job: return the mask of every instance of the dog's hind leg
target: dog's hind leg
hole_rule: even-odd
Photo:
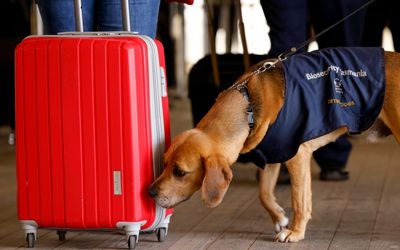
[[[285,229],[276,235],[275,241],[286,242],[295,242],[304,239],[306,227],[308,222],[311,217],[312,204],[311,181],[311,171],[310,167],[312,151],[303,145],[301,145],[296,155],[286,163],[290,175],[291,181],[292,205],[294,212],[293,221],[290,229]]]
[[[288,226],[288,219],[285,215],[283,208],[276,202],[276,198],[274,194],[274,189],[277,181],[278,175],[279,177],[280,164],[267,164],[264,170],[260,169],[259,172],[259,197],[262,204],[267,211],[270,215],[274,225],[274,228],[277,233],[281,231]]]

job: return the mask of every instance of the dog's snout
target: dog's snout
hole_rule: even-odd
[[[158,194],[154,187],[151,186],[148,190],[148,192],[151,198],[155,198],[157,195]]]

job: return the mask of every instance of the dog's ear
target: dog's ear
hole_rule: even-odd
[[[205,177],[204,177],[201,189],[201,195],[204,202],[208,207],[215,207],[220,204],[228,188],[233,176],[232,172],[228,163],[225,158],[217,155],[214,155],[202,160],[203,161],[205,172]]]

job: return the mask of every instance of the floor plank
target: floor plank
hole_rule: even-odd
[[[376,217],[370,249],[400,249],[400,220],[397,218],[400,210],[400,173],[399,168],[400,158],[400,154],[394,152],[389,161],[381,163],[383,164],[387,164],[389,169],[388,172],[387,177],[378,210],[378,213]],[[397,144],[396,149],[398,150]]]
[[[257,198],[257,189],[255,185],[246,187],[242,186],[238,187],[233,184],[223,202],[219,207],[212,209],[208,215],[198,224],[194,227],[173,245],[170,247],[173,249],[206,249],[215,242],[226,229],[229,228],[233,221],[244,211],[245,211],[250,204],[249,200],[253,200]]]
[[[387,162],[391,157],[394,152],[392,145],[381,145],[374,149],[375,154],[371,154],[365,155],[366,160],[362,166],[362,170],[351,190],[345,209],[342,214],[339,226],[336,231],[329,249],[341,249],[345,248],[358,249],[368,249],[371,240],[377,212],[387,175],[388,168],[388,164],[380,164],[383,162]]]

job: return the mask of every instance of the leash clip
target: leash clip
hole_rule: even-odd
[[[285,56],[284,53],[282,53],[278,56],[278,60],[281,62],[284,61],[288,58],[286,54]]]
[[[290,56],[296,53],[298,49],[296,47],[292,47],[291,49],[290,47],[290,50],[286,52],[280,54],[277,58],[280,62],[284,61]]]
[[[279,62],[279,60],[276,60],[272,62],[268,61],[264,63],[261,67],[256,70],[254,74],[257,74],[262,73],[271,68],[275,66],[275,64]]]
[[[277,58],[277,59],[271,62],[272,61],[269,61],[265,62],[262,66],[255,71],[254,74],[257,74],[262,73],[269,69],[276,66],[274,65],[285,60],[288,58],[288,55],[284,53],[281,53]],[[293,48],[292,49],[293,51]]]

